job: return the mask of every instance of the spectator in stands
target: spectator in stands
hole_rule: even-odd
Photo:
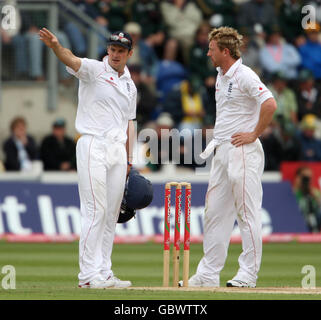
[[[132,38],[133,44],[133,50],[134,48],[133,54],[128,60],[128,65],[139,65],[141,68],[143,74],[141,75],[145,78],[144,80],[148,83],[154,85],[157,72],[158,68],[158,58],[152,47],[141,38],[142,28],[138,23],[134,22],[128,22],[124,27],[125,32],[129,33]]]
[[[213,27],[219,27],[224,25],[226,26],[235,27],[235,19],[236,7],[235,3],[231,0],[220,1],[206,0],[196,0],[196,3],[201,10],[204,18],[210,22]]]
[[[254,70],[260,76],[262,72],[259,57],[259,49],[257,44],[254,40],[253,42],[251,35],[248,30],[245,29],[243,32],[243,43],[241,48],[242,56],[242,63],[247,66]]]
[[[251,0],[239,5],[239,11],[237,16],[238,22],[239,27],[244,27],[248,29],[250,33],[258,32],[257,31],[259,28],[264,30],[272,25],[277,25],[277,15],[275,9],[273,5],[270,1],[264,0]]]
[[[103,33],[106,29],[109,33],[108,25],[108,21],[99,11],[94,5],[97,1],[98,0],[84,0],[85,8],[85,13],[91,17],[99,26]],[[105,36],[99,35],[99,41],[97,51],[98,49],[98,57],[102,57],[106,55],[106,38],[103,37]]]
[[[75,159],[76,146],[74,141],[66,135],[66,123],[64,119],[57,118],[54,122],[52,128],[52,133],[44,138],[41,144],[40,152],[42,160],[44,165],[44,170],[55,170],[68,171],[76,169],[76,157]]]
[[[287,80],[282,72],[278,72],[272,75],[272,84],[268,86],[272,93],[277,103],[278,107],[273,117],[274,121],[278,122],[278,118],[282,115],[282,121],[289,122],[294,124],[298,123],[297,116],[298,109],[296,97],[294,91],[287,86]]]
[[[192,1],[186,0],[173,0],[161,2],[161,9],[164,21],[168,29],[169,36],[177,40],[182,50],[184,57],[184,62],[188,63],[188,57],[190,48],[193,44],[195,33],[198,27],[202,20],[202,14],[199,8]]]
[[[80,26],[82,23],[78,16],[74,15],[71,11],[67,10],[68,18],[63,16],[59,16],[59,25],[62,26],[64,31],[67,35],[71,45],[73,51],[77,56],[82,57],[86,57],[87,46],[87,42],[85,37],[81,31]],[[77,7],[81,11],[85,10],[82,5],[83,1],[81,0],[70,0],[71,3]],[[72,19],[69,18],[71,15]]]
[[[299,74],[298,81],[299,79],[298,87],[296,91],[297,96],[298,108],[298,118],[300,122],[306,114],[312,114],[316,115],[321,120],[321,89],[320,85],[316,85],[314,78],[314,76],[312,72],[306,69],[302,69]]]
[[[64,29],[68,36],[70,40],[72,48],[76,55],[80,57],[85,57],[87,50],[87,46],[88,46],[86,37],[81,31],[79,27],[75,22],[67,20],[64,25]],[[97,7],[95,7],[96,0],[85,0],[81,1],[77,0],[72,0],[73,4],[78,7],[78,9],[87,15],[96,22],[99,26],[102,32],[109,31],[108,26],[108,21],[102,14]],[[99,57],[106,55],[106,41],[105,36],[99,35],[99,41],[97,51]],[[81,24],[82,24],[82,21],[76,21]],[[88,28],[88,24],[84,27]],[[79,20],[76,16],[75,19]]]
[[[265,157],[264,165],[265,164],[264,170],[267,171],[275,171],[279,170],[279,164],[281,160],[281,155],[282,151],[279,144],[277,142],[274,132],[276,129],[275,125],[270,124],[263,132],[260,138],[260,139],[264,151]]]
[[[283,122],[279,119],[280,126],[279,124],[278,130],[274,130],[275,137],[280,145],[282,151],[281,154],[281,162],[279,163],[279,167],[282,161],[300,161],[302,158],[302,152],[303,152],[301,143],[297,136],[297,128],[293,123],[284,121]]]
[[[193,46],[190,51],[190,54],[188,67],[189,71],[194,77],[198,77],[201,82],[205,85],[207,89],[213,92],[213,88],[215,84],[216,79],[215,77],[216,71],[207,55],[208,51],[208,35],[211,29],[210,25],[207,21],[203,21],[198,28],[196,32],[195,38],[195,42]]]
[[[44,47],[38,36],[39,28],[47,24],[47,17],[45,12],[37,11],[21,11],[22,26],[19,34],[12,38],[12,42],[14,47],[14,57],[16,74],[18,79],[29,79],[29,78],[40,81],[44,80],[43,59],[44,51]],[[64,47],[70,48],[70,43],[65,33],[61,31],[57,31],[57,37]],[[63,82],[70,78],[70,76],[65,69],[64,65],[62,63],[58,63],[59,71],[61,79]]]
[[[106,20],[108,24],[108,28],[110,32],[115,32],[121,30],[123,30],[123,27],[127,20],[126,11],[126,0],[101,0],[95,2],[94,5],[97,9],[99,12],[100,16],[104,17]]]
[[[210,103],[206,90],[202,87],[198,78],[194,76],[190,76],[189,79],[182,81],[180,84],[176,85],[168,95],[164,103],[164,111],[170,113],[175,123],[175,125],[180,131],[184,129],[190,130],[193,136],[195,129],[200,129],[202,128],[204,117],[212,115],[209,109]]]
[[[280,117],[276,126],[271,125],[265,130],[260,138],[265,154],[265,171],[279,171],[280,167],[282,161],[297,161],[301,160],[302,156],[302,148],[301,143],[296,134],[296,129],[294,125],[290,122],[282,121],[282,117]]]
[[[287,79],[295,79],[298,73],[297,70],[301,63],[301,59],[299,54],[296,49],[293,45],[289,44],[282,40],[282,36],[278,27],[273,25],[271,28],[267,28],[267,34],[266,45],[260,49],[260,62],[262,66],[264,75],[266,79],[270,79],[272,75],[276,72],[281,71]]]
[[[313,72],[314,76],[317,80],[321,80],[321,45],[319,37],[321,28],[319,23],[315,25],[317,26],[313,29],[307,29],[306,32],[307,38],[306,42],[301,44],[298,49],[301,55],[303,68],[307,69]]]
[[[155,111],[157,103],[157,97],[147,84],[143,82],[141,74],[141,67],[138,65],[130,65],[129,68],[132,80],[133,80],[137,89],[137,109],[136,118],[139,129],[144,126],[147,122],[151,121],[154,116]]]
[[[287,42],[294,44],[297,37],[301,35],[302,31],[301,20],[302,22],[302,4],[300,0],[284,0],[281,5],[279,9],[278,22],[285,38]]]
[[[165,27],[160,7],[160,0],[138,0],[136,1],[129,1],[129,20],[136,22],[143,26],[142,31],[142,37],[148,44],[154,48],[159,58],[163,57],[163,47],[165,39]]]
[[[315,115],[311,114],[306,114],[303,118],[301,122],[301,132],[299,132],[298,136],[302,146],[303,152],[303,159],[301,160],[308,161],[321,161],[321,141],[315,138],[315,131],[317,127],[317,119]]]
[[[176,61],[178,43],[176,39],[171,39],[166,42],[164,52],[164,58],[160,62],[156,78],[156,83],[158,94],[160,104],[165,101],[167,94],[171,91],[174,86],[187,78],[187,71],[184,66],[180,63]]]
[[[321,197],[320,190],[312,186],[312,178],[313,174],[312,170],[308,167],[304,166],[297,169],[295,177],[294,185],[294,189],[295,195],[299,205],[299,207],[304,217],[307,226],[310,232],[321,232]]]
[[[172,160],[172,139],[169,135],[171,130],[174,126],[174,122],[170,114],[166,112],[162,112],[156,120],[156,125],[155,129],[157,133],[157,137],[151,137],[151,139],[148,143],[150,148],[150,152],[149,157],[152,161],[146,165],[152,171],[159,171],[164,163],[167,163]],[[165,148],[164,145],[168,145],[168,148]],[[156,148],[150,146],[158,146]],[[175,149],[174,152],[178,152]]]
[[[26,120],[22,117],[17,117],[12,120],[10,126],[11,136],[5,141],[3,145],[3,149],[5,157],[5,163],[4,163],[6,171],[28,171],[32,169],[32,161],[37,159],[37,147],[35,141],[33,137],[27,134],[27,125]]]
[[[164,103],[164,112],[170,114],[175,123],[174,127],[180,131],[180,160],[178,164],[180,166],[193,169],[197,166],[195,157],[194,146],[195,148],[194,141],[202,141],[204,149],[205,149],[204,139],[199,139],[199,135],[204,127],[208,128],[209,123],[213,128],[215,113],[215,109],[206,89],[201,84],[199,78],[190,74],[189,78],[176,85],[168,95]],[[200,148],[199,153],[204,150]]]

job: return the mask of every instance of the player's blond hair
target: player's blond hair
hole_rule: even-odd
[[[209,42],[213,40],[217,41],[217,45],[221,51],[226,47],[229,51],[232,58],[238,60],[241,56],[241,52],[240,47],[241,47],[243,43],[242,39],[244,37],[238,33],[238,31],[233,28],[229,27],[219,27],[221,28],[216,28],[212,30],[209,34]]]

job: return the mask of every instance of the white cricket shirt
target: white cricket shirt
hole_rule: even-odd
[[[119,141],[126,141],[127,137],[126,133],[128,125],[128,121],[136,118],[136,104],[137,90],[126,66],[122,77],[118,77],[118,72],[111,67],[108,62],[108,55],[101,61],[84,58],[81,59],[81,64],[80,69],[76,72],[68,67],[66,68],[69,73],[75,76],[79,79],[78,101],[78,106],[75,124],[76,130],[81,134],[86,134],[100,136],[105,136],[111,133]]]
[[[221,140],[229,140],[233,134],[240,132],[253,132],[256,126],[259,118],[261,105],[264,101],[273,96],[269,89],[263,84],[255,72],[248,67],[242,64],[242,60],[238,59],[229,69],[224,76],[220,67],[217,68],[218,72],[215,88],[216,108],[216,120],[213,133],[214,139]]]
[[[248,67],[242,64],[241,58],[234,63],[224,75],[220,67],[217,68],[218,73],[215,86],[216,112],[216,120],[213,132],[214,139],[209,143],[205,150],[201,155],[203,159],[207,158],[213,151],[215,147],[225,141],[231,140],[231,136],[236,133],[243,132],[253,132],[258,122],[261,106],[264,101],[273,96],[269,89],[263,84],[255,72]]]

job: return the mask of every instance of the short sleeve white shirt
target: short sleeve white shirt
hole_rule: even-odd
[[[217,67],[218,73],[215,87],[216,109],[216,120],[213,133],[214,139],[219,141],[230,140],[232,135],[239,132],[252,132],[255,128],[258,122],[260,112],[261,104],[266,100],[273,96],[269,89],[265,86],[255,72],[248,67],[242,64],[242,60],[238,59],[223,76],[221,68]]]
[[[128,68],[126,67],[122,76],[118,77],[118,72],[111,67],[108,62],[108,55],[101,61],[85,58],[81,59],[81,64],[80,69],[76,72],[67,66],[67,71],[79,79],[78,100],[78,106],[75,124],[77,131],[81,134],[87,134],[99,136],[104,136],[110,132],[114,132],[126,141],[126,134],[128,121],[136,118],[136,107],[137,91],[134,83],[131,78]]]

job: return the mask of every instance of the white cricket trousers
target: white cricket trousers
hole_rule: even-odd
[[[225,263],[230,239],[236,218],[241,232],[243,250],[239,258],[239,269],[234,279],[255,283],[260,266],[262,253],[262,233],[261,212],[262,198],[263,194],[261,180],[264,168],[264,153],[261,143],[258,138],[255,142],[238,147],[234,147],[230,142],[225,142],[216,148],[216,153],[213,159],[210,175],[209,184],[206,196],[204,222],[204,240],[203,245],[204,255],[199,264],[197,270],[197,274],[205,281],[220,284],[220,273]]]
[[[79,243],[79,260],[80,272],[78,276],[80,285],[95,279],[105,279],[113,275],[111,268],[111,256],[116,225],[118,218],[126,181],[127,165],[127,157],[125,143],[106,138],[89,135],[84,135],[78,140],[76,150],[79,194],[80,198],[81,224],[81,231]]]

